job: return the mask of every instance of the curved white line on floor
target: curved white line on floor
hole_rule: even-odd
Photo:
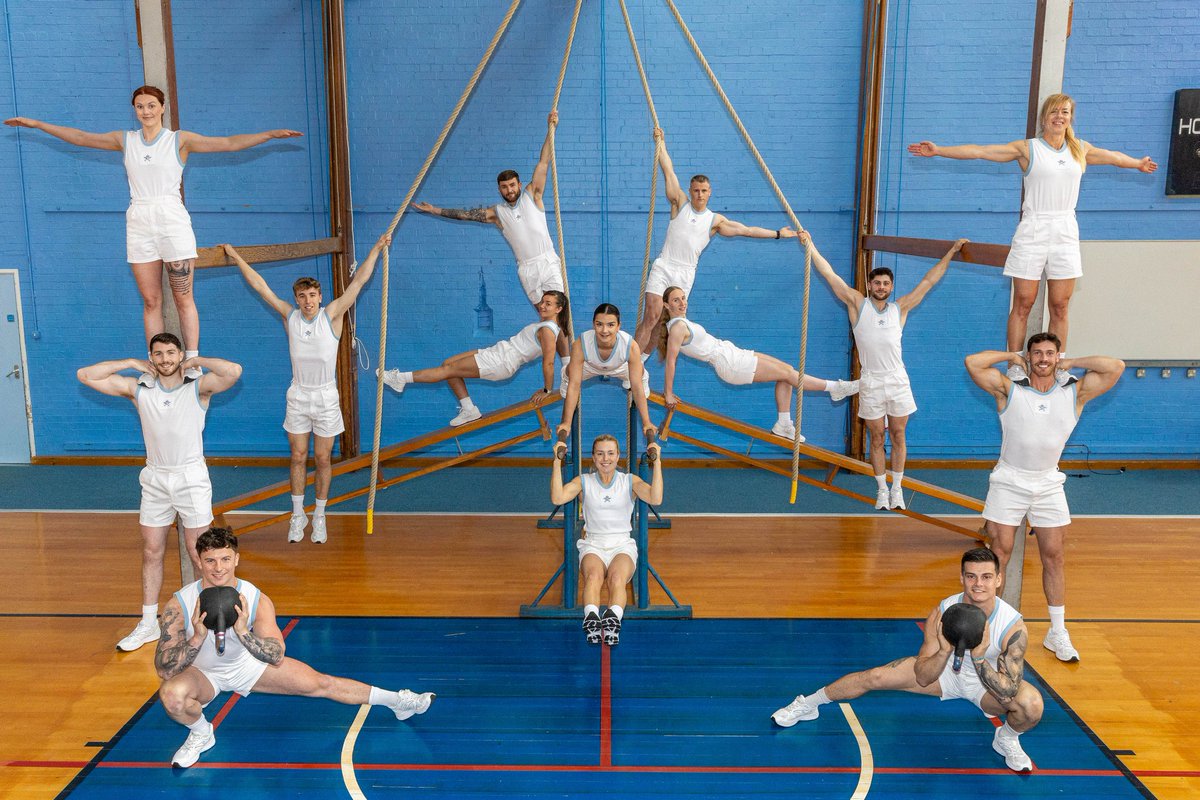
[[[362,705],[348,730],[342,747],[340,764],[343,780],[349,796],[355,800],[367,800],[357,781],[355,773],[353,757],[356,740],[370,710],[370,705]]]
[[[861,766],[859,781],[850,800],[862,800],[867,797],[872,782],[874,769],[873,756],[868,739],[856,715],[848,703],[838,703],[859,745]]]

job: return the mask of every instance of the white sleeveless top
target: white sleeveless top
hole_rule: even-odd
[[[506,201],[496,205],[494,209],[501,224],[500,230],[512,249],[516,260],[520,263],[548,254],[555,254],[554,245],[549,234],[545,210],[539,208],[527,192],[522,191],[516,203],[510,206]]]
[[[1075,214],[1083,168],[1072,155],[1065,141],[1061,149],[1056,150],[1040,138],[1028,139],[1029,161],[1023,178],[1024,196],[1022,204],[1022,214],[1041,214],[1054,215]]]
[[[996,596],[994,609],[987,619],[989,643],[984,657],[994,670],[997,666],[998,657],[1004,650],[1004,645],[1013,626],[1023,618],[1015,608]],[[944,613],[949,607],[958,603],[965,603],[963,592],[946,598],[939,604],[939,610]],[[960,671],[977,674],[973,662],[969,657],[965,657]],[[952,670],[952,660],[947,663],[946,670]]]
[[[553,321],[547,320],[529,324],[515,335],[488,348],[510,363],[525,364],[539,358],[543,352],[537,337],[538,331],[544,328],[549,329],[553,335],[557,339],[561,328]]]
[[[1000,414],[1002,432],[1001,461],[1020,470],[1043,472],[1056,470],[1064,447],[1078,420],[1076,413],[1077,382],[1073,381],[1066,386],[1055,385],[1045,393],[1016,382],[1012,382],[1005,409]]]
[[[324,307],[320,307],[312,320],[306,320],[299,308],[292,310],[287,319],[287,330],[294,385],[308,389],[319,388],[336,382],[336,365],[339,337],[333,333],[332,324]]]
[[[617,374],[628,367],[629,351],[632,338],[626,331],[619,330],[612,351],[607,359],[601,359],[596,341],[596,335],[594,330],[587,330],[582,333],[579,338],[581,342],[585,361],[597,374],[608,376]]]
[[[192,665],[201,670],[211,672],[221,669],[227,669],[242,659],[258,660],[246,650],[240,639],[233,631],[231,626],[225,637],[225,652],[219,656],[216,651],[215,634],[210,628]],[[194,631],[192,618],[202,590],[201,581],[198,580],[181,588],[174,595],[180,603],[186,624],[186,636],[191,637]],[[249,613],[247,624],[252,628],[254,623],[261,594],[260,590],[248,581],[237,579],[235,587],[239,593],[245,596],[248,606],[241,611]]]
[[[205,426],[206,406],[201,403],[198,390],[198,381],[186,380],[183,384],[172,390],[165,390],[157,380],[153,387],[138,385],[135,397],[146,449],[148,466],[174,468],[204,463],[202,434]]]
[[[895,302],[888,302],[883,311],[878,311],[870,298],[864,298],[853,330],[863,373],[890,373],[905,369],[902,358],[902,326],[900,309]]]
[[[710,242],[714,215],[711,209],[707,208],[702,212],[696,212],[689,201],[669,223],[663,247],[659,257],[671,263],[695,268],[702,252]]]
[[[707,332],[700,324],[682,317],[674,317],[667,322],[668,333],[677,322],[683,324],[687,329],[689,333],[688,339],[681,345],[681,352],[690,357],[708,363],[713,363],[718,354],[721,341]]]
[[[173,200],[181,203],[181,183],[184,166],[179,155],[177,132],[163,128],[151,143],[144,143],[140,130],[126,131],[124,141],[124,164],[126,169],[132,202],[162,200]]]
[[[584,527],[589,539],[608,536],[628,537],[632,531],[631,518],[635,505],[630,474],[616,470],[611,484],[606,487],[595,473],[581,474]]]

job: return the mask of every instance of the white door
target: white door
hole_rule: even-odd
[[[0,463],[29,463],[31,452],[31,412],[28,400],[28,386],[23,337],[23,327],[18,294],[17,272],[13,270],[0,270]]]

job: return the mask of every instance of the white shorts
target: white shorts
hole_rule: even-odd
[[[216,693],[231,691],[243,696],[248,696],[269,665],[244,653],[242,657],[233,660],[215,669],[205,669],[197,668],[213,687]]]
[[[546,291],[556,291],[565,292],[562,275],[561,261],[556,253],[549,253],[517,263],[517,273],[523,289],[531,303],[538,304]]]
[[[173,523],[177,513],[186,528],[201,528],[209,525],[213,522],[212,503],[212,490],[206,464],[200,463],[179,468],[163,468],[148,465],[142,469],[139,479],[142,488],[139,521],[141,525],[149,527],[166,527]]]
[[[758,362],[755,352],[742,349],[725,340],[720,340],[719,345],[711,364],[722,381],[734,385],[743,385],[752,383]]]
[[[189,214],[181,202],[173,197],[151,200],[140,200],[132,202],[126,212],[127,234],[127,259],[129,263],[146,263],[155,261],[174,262],[197,257],[196,241]]]
[[[679,287],[684,291],[685,295],[689,295],[696,276],[696,267],[667,261],[661,258],[656,258],[647,279],[645,293],[661,297],[666,290],[673,286]]]
[[[628,364],[623,365],[620,369],[610,372],[600,372],[594,368],[585,360],[582,365],[582,371],[581,384],[592,378],[604,376],[621,380],[623,389],[629,390],[631,386],[628,375]],[[560,394],[564,399],[567,395],[568,385],[567,364],[561,368],[560,383]],[[649,378],[649,372],[643,363],[643,376],[642,383],[644,395],[648,398],[650,393]]]
[[[892,372],[884,373],[872,373],[865,371],[860,375],[858,417],[865,420],[875,420],[887,416],[898,417],[912,415],[917,409],[906,370],[901,369]]]
[[[637,559],[637,546],[635,541],[631,536],[607,535],[608,536],[585,537],[576,541],[581,566],[584,557],[589,554],[597,556],[603,563],[606,569],[610,567],[613,560],[617,555],[624,554],[628,556],[636,567]]]
[[[989,478],[989,489],[986,497],[983,515],[985,519],[1002,525],[1013,526],[1019,525],[1024,517],[1028,516],[1029,524],[1034,527],[1059,527],[1071,524],[1070,515],[1063,487],[1066,477],[1063,473],[1056,469],[1044,472],[1020,470],[1000,461],[993,470]]]
[[[505,380],[514,375],[523,363],[512,347],[507,346],[509,342],[505,341],[477,351],[474,356],[475,362],[479,370],[480,378],[491,381],[500,381]]]
[[[1079,278],[1082,274],[1078,224],[1073,212],[1061,214],[1027,214],[1023,216],[1013,237],[1003,272],[1005,276],[1029,280],[1039,280],[1044,275],[1050,280]]]
[[[330,438],[344,433],[345,428],[340,406],[340,399],[336,383],[332,382],[326,386],[314,388],[307,388],[292,384],[287,391],[285,419],[282,426],[289,434],[303,434],[312,433],[316,436]]]
[[[965,664],[959,673],[955,673],[949,663],[939,677],[941,693],[940,700],[946,700],[963,699],[967,700],[982,710],[981,702],[987,690],[979,680],[977,674]],[[969,654],[964,654],[964,661],[970,658]]]

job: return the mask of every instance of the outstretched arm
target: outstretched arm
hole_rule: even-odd
[[[535,391],[531,397],[531,401],[534,407],[539,407],[552,392],[554,387],[554,371],[557,341],[557,336],[549,327],[543,327],[537,330],[537,338],[541,351],[541,360],[543,376],[543,387]]]
[[[231,152],[248,149],[274,139],[301,137],[302,133],[294,130],[286,129],[276,129],[250,134],[238,134],[222,137],[209,137],[189,131],[179,131],[180,156],[190,153]]]
[[[1023,623],[1018,623],[1010,634],[994,668],[987,662],[985,655],[990,639],[986,624],[982,641],[970,654],[981,683],[1001,702],[1008,702],[1015,698],[1023,679],[1024,659],[1028,643],[1027,631]]]
[[[671,213],[672,219],[684,205],[689,202],[687,194],[682,189],[665,144],[664,134],[660,128],[654,128],[653,137],[658,146],[658,156],[664,179],[664,186],[665,194],[671,206]]]
[[[662,470],[662,460],[660,452],[660,447],[657,443],[653,443],[648,446],[648,451],[653,451],[654,455],[652,462],[652,478],[650,484],[637,475],[631,475],[632,490],[638,498],[653,506],[660,505],[663,499],[664,489]]]
[[[997,162],[1019,161],[1024,169],[1028,158],[1028,143],[1023,139],[1001,144],[979,145],[972,144],[952,146],[939,146],[928,140],[909,145],[907,149],[910,154],[923,157],[933,157],[937,156],[959,160],[979,159]]]
[[[731,237],[739,236],[750,238],[770,239],[793,238],[797,237],[797,232],[789,227],[784,227],[778,230],[752,226],[748,226],[742,223],[717,215],[714,226],[715,232],[722,236]]]
[[[548,118],[547,132],[531,179],[527,187],[533,200],[541,208],[543,195],[553,149],[555,127],[558,122],[558,114],[556,110],[551,112]]]
[[[583,350],[581,339],[576,339],[571,348],[571,359],[567,367],[567,389],[563,404],[563,411],[562,418],[557,430],[570,433],[574,413],[578,405],[582,379]]]
[[[211,357],[196,356],[185,360],[180,368],[184,370],[194,367],[199,367],[209,370],[199,380],[197,388],[201,398],[205,399],[230,388],[237,382],[242,372],[242,368],[239,364],[223,359]]]
[[[1087,370],[1077,389],[1077,410],[1082,409],[1083,405],[1108,391],[1117,383],[1125,368],[1125,363],[1120,359],[1103,356],[1088,356],[1070,359],[1062,359],[1059,364],[1059,369],[1082,368]]]
[[[385,233],[375,243],[365,260],[361,263],[356,271],[352,280],[341,295],[333,300],[327,305],[326,310],[331,320],[337,320],[355,303],[359,294],[372,275],[378,258],[383,249],[390,246],[392,242],[392,236]],[[334,331],[340,335],[340,330]]]
[[[811,242],[813,257],[813,265],[821,276],[828,284],[836,297],[845,304],[851,316],[852,323],[856,320],[859,309],[864,299],[864,295],[850,287],[835,271],[818,249],[806,230],[799,234],[802,243],[807,245]]]
[[[222,247],[225,253],[238,267],[246,283],[272,308],[286,320],[293,306],[279,298],[270,288],[265,279],[245,261],[231,244],[223,244]]]
[[[40,130],[71,144],[95,149],[119,151],[123,149],[123,131],[115,131],[104,133],[89,132],[66,126],[57,125],[34,119],[22,117],[15,117],[4,120],[6,125],[14,127],[25,127]]]
[[[451,219],[492,224],[498,224],[498,219],[493,207],[485,207],[474,209],[443,209],[426,202],[413,203],[413,208],[424,213]]]
[[[1101,149],[1088,144],[1085,159],[1088,165],[1110,165],[1121,168],[1134,169],[1144,173],[1153,173],[1159,165],[1148,156],[1138,158],[1130,156],[1118,151]]]
[[[106,395],[133,398],[136,394],[137,384],[136,379],[118,374],[124,370],[133,370],[139,373],[154,372],[148,361],[133,358],[100,362],[93,365],[81,368],[77,372],[77,379],[86,386]]]
[[[675,409],[679,399],[673,394],[673,386],[678,356],[683,342],[687,334],[686,324],[676,324],[669,329],[666,354],[664,364],[664,385],[663,394],[665,403],[668,409]]]
[[[994,364],[1013,361],[1015,357],[1024,363],[1023,353],[996,351],[983,351],[964,358],[964,364],[972,381],[981,388],[996,398],[998,409],[1003,410],[1012,382],[997,369],[992,368]]]
[[[644,431],[652,431],[656,430],[650,418],[648,410],[648,403],[643,386],[643,379],[644,369],[641,350],[636,342],[630,342],[628,356],[627,369],[631,386],[631,396],[641,419]]]
[[[964,238],[957,240],[939,261],[927,272],[923,278],[913,290],[898,299],[897,304],[901,310],[902,318],[907,316],[907,313],[920,304],[928,293],[943,277],[952,259],[969,240]]]

